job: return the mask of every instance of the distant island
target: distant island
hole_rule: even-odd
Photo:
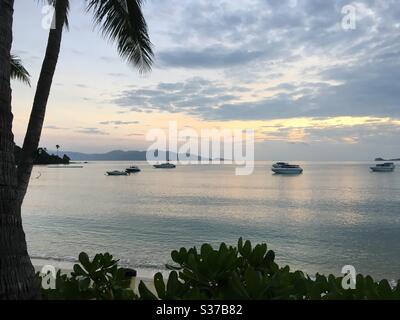
[[[105,153],[101,153],[89,154],[71,151],[65,152],[69,155],[67,156],[74,161],[147,161],[146,154],[147,156],[147,151],[129,151],[116,150]],[[153,151],[156,153],[158,152],[158,156],[164,159],[168,159],[172,161],[178,159],[182,159],[186,157],[185,155],[179,154],[172,152],[163,151],[159,150],[160,151]],[[197,155],[188,155],[190,160],[201,160],[202,158]],[[220,160],[223,161],[223,159]]]
[[[378,157],[380,158],[375,158],[375,161],[400,161],[400,158],[394,159],[385,159]]]
[[[146,151],[129,151],[115,150],[105,153],[92,153],[94,154],[69,151],[67,152],[69,157],[74,161],[146,161]]]
[[[36,153],[36,155],[34,159],[34,164],[37,165],[54,165],[61,164],[68,165],[70,162],[70,157],[65,154],[64,153],[62,159],[59,155],[49,154],[45,148],[39,148]],[[20,161],[22,153],[22,149],[18,146],[15,146],[15,150],[14,152],[17,165]]]

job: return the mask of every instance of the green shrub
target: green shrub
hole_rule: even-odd
[[[73,271],[69,276],[58,271],[56,278],[56,290],[46,289],[42,289],[42,298],[49,300],[89,300],[93,299],[100,300],[121,300],[134,299],[135,295],[130,288],[130,279],[126,277],[126,269],[118,267],[118,260],[114,260],[112,255],[107,253],[103,254],[97,254],[91,261],[86,253],[82,252],[79,256],[79,260],[80,264],[74,264]],[[39,281],[43,280],[39,274],[38,274]]]
[[[400,299],[400,285],[392,289],[387,280],[376,282],[370,277],[357,276],[356,289],[352,290],[346,290],[342,288],[342,278],[331,275],[327,277],[317,274],[314,279],[300,271],[292,272],[288,266],[281,268],[275,263],[275,255],[273,251],[267,249],[267,244],[256,245],[253,249],[250,241],[243,242],[241,238],[238,243],[237,248],[221,244],[217,251],[207,244],[203,245],[199,252],[195,247],[188,250],[183,248],[178,251],[172,251],[171,256],[176,265],[166,265],[171,271],[166,284],[161,273],[157,273],[154,277],[154,285],[156,289],[158,298],[170,300],[191,299],[290,299]],[[142,281],[139,286],[140,299],[158,299]]]
[[[400,284],[392,288],[387,280],[376,282],[369,276],[356,275],[356,289],[345,290],[342,286],[342,277],[326,276],[318,274],[312,278],[300,271],[291,271],[289,266],[279,267],[275,260],[275,253],[267,248],[267,244],[258,244],[253,248],[250,242],[239,239],[237,247],[228,246],[222,243],[217,250],[208,244],[202,245],[199,252],[195,247],[188,250],[182,247],[179,251],[172,251],[171,255],[174,265],[166,265],[171,271],[166,281],[161,273],[157,273],[154,277],[155,294],[141,281],[139,285],[139,295],[142,300],[180,300],[201,299],[210,300],[261,299],[301,300],[338,299],[400,299]],[[118,267],[118,262],[108,253],[96,255],[91,261],[86,253],[80,253],[79,258],[80,264],[74,265],[74,270],[70,276],[57,272],[55,290],[42,290],[43,299],[82,300],[94,299],[103,300],[112,300],[139,299],[130,288],[130,278],[126,278],[126,269]]]

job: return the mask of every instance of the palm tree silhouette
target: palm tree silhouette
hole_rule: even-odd
[[[0,228],[1,232],[0,243],[0,283],[5,285],[0,287],[0,299],[34,299],[40,297],[33,267],[29,257],[21,217],[21,207],[28,185],[32,170],[34,158],[38,147],[42,130],[49,96],[61,46],[63,30],[68,27],[69,0],[48,0],[49,4],[55,7],[55,28],[49,31],[47,47],[38,82],[27,131],[24,140],[20,163],[16,165],[14,154],[15,143],[13,137],[12,127],[11,90],[10,81],[12,77],[26,82],[28,73],[24,73],[19,60],[11,55],[14,0],[0,0],[0,144],[2,152],[0,152],[0,173],[0,217],[8,217],[0,219]],[[103,36],[116,43],[119,55],[130,64],[138,68],[140,72],[150,71],[153,60],[153,53],[146,22],[141,11],[143,0],[85,0],[86,12],[92,14],[95,24],[102,32]]]
[[[11,105],[11,78],[21,79],[20,69],[11,56],[13,11],[14,0],[0,0],[0,33],[1,37],[0,46],[0,160],[0,200],[0,228],[1,232],[0,241],[0,299],[32,299],[38,297],[39,291],[36,285],[35,273],[28,254],[21,218],[21,206],[22,200],[19,199],[17,187],[17,168],[15,158],[15,149],[14,136],[12,130],[12,123],[13,117]]]
[[[146,22],[141,9],[143,0],[86,0],[86,12],[93,15],[95,26],[99,27],[104,37],[117,44],[117,49],[120,56],[130,64],[138,68],[141,73],[150,71],[153,61],[153,53]],[[33,156],[38,147],[45,117],[46,109],[61,46],[63,30],[69,26],[68,19],[70,4],[70,0],[48,0],[49,4],[53,5],[55,9],[55,28],[50,29],[46,52],[37,86],[36,92],[29,122],[23,145],[21,161],[18,167],[18,181],[20,194],[23,198],[26,193],[32,170],[34,160]]]

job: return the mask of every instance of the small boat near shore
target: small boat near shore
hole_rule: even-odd
[[[375,166],[369,168],[374,172],[393,172],[395,169],[395,164],[391,162],[387,162],[382,164],[378,164]]]
[[[105,173],[109,176],[127,176],[128,174],[128,173],[124,171],[120,171],[114,170],[116,171],[109,171]]]
[[[273,165],[271,170],[276,174],[288,174],[293,175],[300,174],[304,171],[303,170],[299,165],[291,165],[287,163],[283,162],[279,162]]]
[[[168,162],[169,163],[158,164],[153,166],[154,168],[159,169],[172,169],[176,168],[176,165],[173,164]]]

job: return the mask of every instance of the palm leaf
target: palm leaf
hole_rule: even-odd
[[[29,73],[22,64],[21,59],[14,55],[11,55],[11,79],[14,79],[19,80],[24,83],[30,86],[30,75]]]
[[[151,70],[154,55],[152,49],[152,45],[148,33],[148,28],[141,9],[143,0],[87,0],[87,11],[93,13],[95,25],[99,27],[102,32],[103,36],[107,38],[111,41],[117,43],[118,52],[122,58],[126,59],[130,63],[137,67],[141,73]]]

